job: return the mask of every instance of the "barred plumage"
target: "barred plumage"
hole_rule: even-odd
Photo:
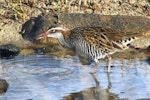
[[[113,54],[113,53],[122,51],[128,48],[128,44],[137,38],[133,35],[135,34],[128,34],[125,32],[120,31],[111,29],[110,28],[96,27],[78,27],[71,30],[66,29],[61,27],[56,27],[50,29],[46,32],[40,35],[38,38],[39,39],[46,37],[50,37],[57,38],[60,43],[63,47],[65,47],[74,51],[79,55],[88,59],[93,60],[96,62],[96,65],[91,72],[92,73],[94,73],[96,71],[99,61],[99,59],[107,57],[109,58],[109,55]],[[110,62],[108,65],[108,72],[110,72]]]

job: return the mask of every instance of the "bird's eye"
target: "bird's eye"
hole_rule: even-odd
[[[55,30],[53,29],[51,29],[51,32],[55,32]]]

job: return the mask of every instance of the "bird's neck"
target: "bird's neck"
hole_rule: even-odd
[[[58,39],[59,43],[64,47],[66,48],[70,48],[70,46],[68,42],[68,37],[70,33],[69,31],[65,31],[61,34],[63,35],[59,38]]]
[[[67,42],[64,38],[58,38],[59,43],[64,47],[67,48],[69,48],[69,44]]]

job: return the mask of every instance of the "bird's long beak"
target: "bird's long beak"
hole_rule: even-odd
[[[45,32],[41,33],[38,37],[37,35],[37,40],[40,40],[44,38],[47,38],[47,33],[49,32]]]

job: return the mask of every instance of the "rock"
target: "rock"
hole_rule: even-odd
[[[65,14],[67,13],[61,14],[59,12],[58,16],[59,16],[58,20],[60,21],[60,24],[66,27],[71,29],[75,27],[82,26],[96,26],[109,27],[113,29],[117,29],[123,31],[135,32],[136,31],[149,31],[150,29],[150,22],[149,18],[144,17],[140,16],[131,16],[115,15],[107,15],[91,14]]]
[[[138,1],[136,0],[129,0],[129,3],[132,4],[136,3]]]
[[[32,47],[36,46],[32,43],[33,42],[27,41],[24,39],[23,39],[21,34],[19,34],[19,33],[21,29],[22,24],[16,21],[16,22],[11,20],[5,19],[0,19],[0,20],[4,22],[0,22],[0,45],[9,44],[13,44],[20,48],[25,48]]]
[[[145,6],[147,3],[147,1],[145,0],[141,0],[140,3],[140,5]]]
[[[20,49],[14,45],[12,44],[7,44],[5,45],[1,45],[0,48],[0,57],[3,58],[11,58],[18,55],[20,51]]]
[[[47,26],[52,26],[56,24],[58,20],[57,19],[58,16],[51,10],[48,14],[44,16],[40,15],[37,17],[32,18],[26,22],[22,25],[22,29],[21,29],[20,33],[25,40],[36,42],[36,38],[37,34],[41,33],[43,29],[44,30],[45,30],[49,28],[50,27],[44,27]]]
[[[1,94],[7,91],[7,89],[9,85],[6,80],[2,79],[0,79],[0,94]]]
[[[131,43],[131,45],[138,48],[142,48],[145,49],[150,46],[150,38],[148,37],[144,37],[146,38],[142,38],[135,41]]]

